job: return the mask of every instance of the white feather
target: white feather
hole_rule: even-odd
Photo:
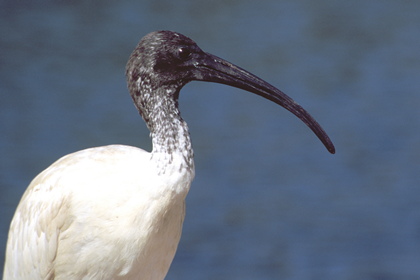
[[[10,229],[7,249],[4,279],[138,279],[138,274],[143,279],[164,279],[175,253],[180,238],[185,209],[185,198],[194,175],[194,170],[175,169],[167,171],[164,176],[158,175],[156,160],[151,160],[151,154],[137,148],[119,145],[112,145],[84,150],[63,157],[37,176],[26,190],[18,207]],[[112,262],[106,261],[110,256],[114,258]],[[178,161],[175,154],[173,161]]]

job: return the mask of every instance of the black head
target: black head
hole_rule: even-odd
[[[152,87],[157,88],[175,85],[181,87],[194,79],[193,73],[195,68],[194,63],[196,58],[205,54],[196,43],[189,38],[181,34],[169,31],[156,31],[148,34],[140,41],[130,58],[127,65],[127,75],[128,83],[138,80],[140,76],[144,79],[148,78],[152,80]]]
[[[154,109],[153,104],[159,96],[159,104],[164,100],[172,100],[176,107],[180,89],[189,82],[194,80],[220,83],[240,88],[255,93],[280,105],[294,114],[310,127],[331,153],[335,153],[335,148],[328,136],[317,122],[299,105],[292,99],[276,88],[249,72],[231,63],[211,54],[203,52],[193,40],[181,34],[169,31],[157,31],[147,35],[141,40],[128,61],[126,71],[129,90],[142,116],[147,121],[150,111]]]

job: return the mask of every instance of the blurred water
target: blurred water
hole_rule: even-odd
[[[419,54],[420,2],[412,1],[212,1],[0,1],[0,212],[0,251],[4,252],[9,224],[20,197],[33,177],[62,155],[88,147],[117,143],[139,146],[150,150],[148,131],[132,105],[125,85],[124,68],[128,57],[138,40],[148,32],[160,29],[175,30],[191,37],[204,49],[239,65],[278,86],[311,112],[331,136],[337,148],[337,155],[331,156],[305,126],[283,109],[258,97],[226,86],[204,83],[192,83],[183,89],[180,101],[184,119],[189,123],[196,155],[196,177],[187,200],[187,214],[181,243],[167,279],[420,279],[420,146],[419,119],[420,61]]]

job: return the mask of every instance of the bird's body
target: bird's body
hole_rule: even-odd
[[[178,33],[167,31],[158,31],[145,35],[131,55],[126,68],[128,87],[135,105],[149,128],[153,146],[150,153],[134,147],[114,145],[83,150],[63,157],[39,174],[31,183],[22,197],[11,224],[6,252],[4,280],[15,279],[128,279],[159,280],[165,277],[176,251],[180,237],[185,213],[185,199],[194,176],[193,152],[187,125],[181,117],[178,108],[178,97],[181,88],[190,81],[197,80],[221,83],[237,87],[260,95],[282,106],[297,116],[312,129],[330,152],[334,153],[334,147],[327,135],[319,125],[307,112],[284,93],[248,72],[220,58],[204,52],[190,39]]]
[[[139,279],[139,275],[144,279],[163,279],[174,256],[180,237],[185,211],[185,198],[194,174],[193,170],[171,170],[164,176],[159,174],[158,165],[149,164],[151,154],[135,147],[115,145],[83,150],[63,157],[41,173],[34,179],[26,191],[18,208],[9,235],[7,260],[18,263],[14,271],[6,270],[5,275],[12,279],[119,279]],[[112,256],[112,262],[106,261]],[[27,241],[28,235],[33,240]]]

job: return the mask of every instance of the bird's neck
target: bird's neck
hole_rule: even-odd
[[[162,91],[149,96],[148,104],[147,108],[143,108],[139,109],[149,129],[153,145],[152,154],[152,158],[156,163],[160,174],[175,173],[181,173],[185,172],[194,174],[194,170],[193,151],[187,124],[181,117],[179,111],[177,98],[178,92],[167,89],[159,89]],[[136,102],[137,106],[140,103]]]
[[[185,171],[194,172],[193,150],[186,122],[178,115],[174,116],[168,115],[170,116],[159,116],[163,118],[151,133],[152,142],[153,144],[152,159],[155,160],[161,173],[174,172],[181,172]]]

